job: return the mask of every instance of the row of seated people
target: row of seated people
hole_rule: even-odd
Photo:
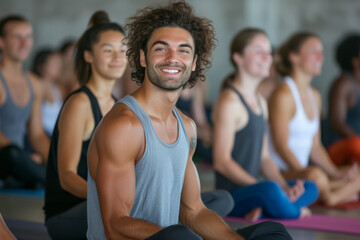
[[[275,65],[278,72],[284,77],[285,81],[276,87],[269,100],[269,113],[266,101],[257,91],[259,85],[269,74],[272,63],[271,44],[265,32],[258,29],[246,29],[236,34],[231,46],[231,62],[235,69],[224,81],[212,114],[213,130],[203,117],[196,117],[196,121],[202,118],[198,134],[206,146],[212,145],[213,164],[216,171],[216,188],[227,191],[216,191],[202,194],[202,199],[206,206],[223,216],[228,214],[254,220],[263,216],[277,218],[295,218],[309,216],[312,212],[306,207],[316,201],[319,195],[321,201],[331,205],[347,200],[360,192],[359,175],[356,163],[346,168],[339,168],[331,161],[320,140],[319,114],[321,107],[320,95],[310,84],[313,77],[320,74],[323,59],[321,40],[313,33],[298,33],[291,37],[278,51],[278,59]],[[24,62],[31,49],[31,25],[24,19],[18,17],[1,20],[2,57],[1,64],[1,99],[0,140],[2,163],[7,168],[2,168],[1,177],[13,176],[21,180],[46,182],[45,208],[46,225],[51,236],[56,240],[71,237],[84,238],[87,228],[87,205],[88,173],[87,152],[95,129],[102,119],[113,107],[116,101],[112,94],[115,82],[123,76],[127,69],[126,46],[123,42],[126,33],[119,24],[109,22],[105,12],[96,12],[90,20],[89,27],[78,41],[75,62],[75,70],[81,87],[65,99],[51,135],[51,146],[40,122],[42,99],[52,101],[54,96],[47,95],[51,90],[51,85],[41,86],[35,76],[24,74],[20,68],[17,75],[13,75],[9,66]],[[14,123],[25,127],[29,121],[29,139],[33,147],[40,155],[34,156],[22,151],[25,128],[14,130],[3,116],[10,116],[8,104],[28,107],[27,116],[21,117],[22,123]],[[13,32],[28,40],[25,54],[18,53],[14,62],[5,40]],[[106,64],[113,61],[118,65],[112,68]],[[35,68],[39,77],[46,77]],[[261,174],[267,181],[258,180]],[[9,104],[9,95],[15,100]],[[309,166],[310,158],[314,166]]]

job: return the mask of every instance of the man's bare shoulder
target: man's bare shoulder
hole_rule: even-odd
[[[134,112],[126,105],[121,103],[117,103],[105,116],[100,123],[97,128],[96,134],[101,136],[105,135],[104,137],[112,139],[114,138],[119,139],[134,139],[138,138],[143,139],[144,132],[142,124],[140,120]]]

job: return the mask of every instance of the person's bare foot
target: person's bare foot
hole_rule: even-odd
[[[359,197],[358,193],[356,193],[350,196],[346,199],[342,202],[345,203],[359,201]]]
[[[244,216],[245,220],[252,222],[254,222],[259,219],[262,213],[262,208],[258,207],[259,208],[255,208],[249,212],[249,213]]]
[[[308,217],[312,215],[312,213],[310,209],[306,207],[302,207],[300,210],[300,217],[298,218],[303,218]]]

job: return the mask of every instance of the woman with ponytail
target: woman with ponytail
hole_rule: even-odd
[[[277,66],[277,70],[284,78],[284,82],[276,88],[270,99],[269,106],[269,122],[271,131],[272,139],[270,146],[270,150],[272,157],[282,172],[285,178],[289,180],[296,178],[301,178],[308,179],[316,183],[320,193],[319,200],[327,205],[333,205],[356,198],[360,190],[360,178],[356,164],[346,169],[341,169],[335,166],[330,159],[321,141],[320,136],[319,118],[321,109],[321,97],[319,92],[311,86],[312,79],[320,74],[323,61],[323,47],[321,41],[317,35],[307,32],[299,32],[290,37],[278,51],[279,59]]]
[[[115,102],[114,98],[111,94],[115,81],[122,76],[127,66],[126,55],[127,48],[124,42],[125,33],[122,27],[116,23],[110,22],[107,14],[103,10],[94,13],[90,20],[88,28],[78,41],[75,62],[75,70],[81,87],[69,95],[63,105],[56,123],[51,141],[47,170],[45,196],[45,204],[46,226],[52,239],[86,239],[87,223],[87,167],[87,150],[94,130],[104,115],[111,109]]]
[[[257,88],[261,81],[269,75],[272,59],[270,42],[265,32],[259,29],[249,28],[238,33],[233,40],[231,46],[231,62],[236,70],[224,80],[219,97],[216,102],[213,113],[214,131],[213,154],[216,173],[216,188],[230,191],[235,202],[235,206],[229,215],[244,217],[249,220],[256,220],[262,216],[274,218],[296,218],[308,216],[312,213],[306,206],[315,201],[318,195],[316,186],[311,182],[300,180],[286,182],[268,154],[267,127],[267,107],[266,100],[257,92]],[[260,173],[267,181],[259,181]]]

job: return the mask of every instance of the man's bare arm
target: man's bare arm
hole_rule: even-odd
[[[93,154],[93,149],[96,148],[96,155],[99,157],[95,173],[94,179],[96,183],[105,234],[108,239],[144,239],[154,234],[162,229],[161,227],[139,219],[131,218],[130,215],[135,195],[135,165],[137,160],[142,157],[141,151],[144,144],[144,134],[142,126],[137,118],[125,116],[116,119],[111,116],[106,116],[96,132],[89,149],[89,154]],[[91,167],[92,163],[89,161],[89,169],[91,174]]]
[[[192,159],[195,150],[195,146],[190,144],[191,147],[187,163],[184,182],[181,199],[180,212],[180,221],[185,225],[189,227],[204,239],[238,239],[242,240],[243,238],[235,232],[230,229],[221,218],[214,212],[206,208],[201,201],[200,192],[200,184],[197,172]],[[196,130],[195,125],[192,121],[193,130],[188,131],[188,135],[191,136],[189,140],[191,142],[196,141]]]

